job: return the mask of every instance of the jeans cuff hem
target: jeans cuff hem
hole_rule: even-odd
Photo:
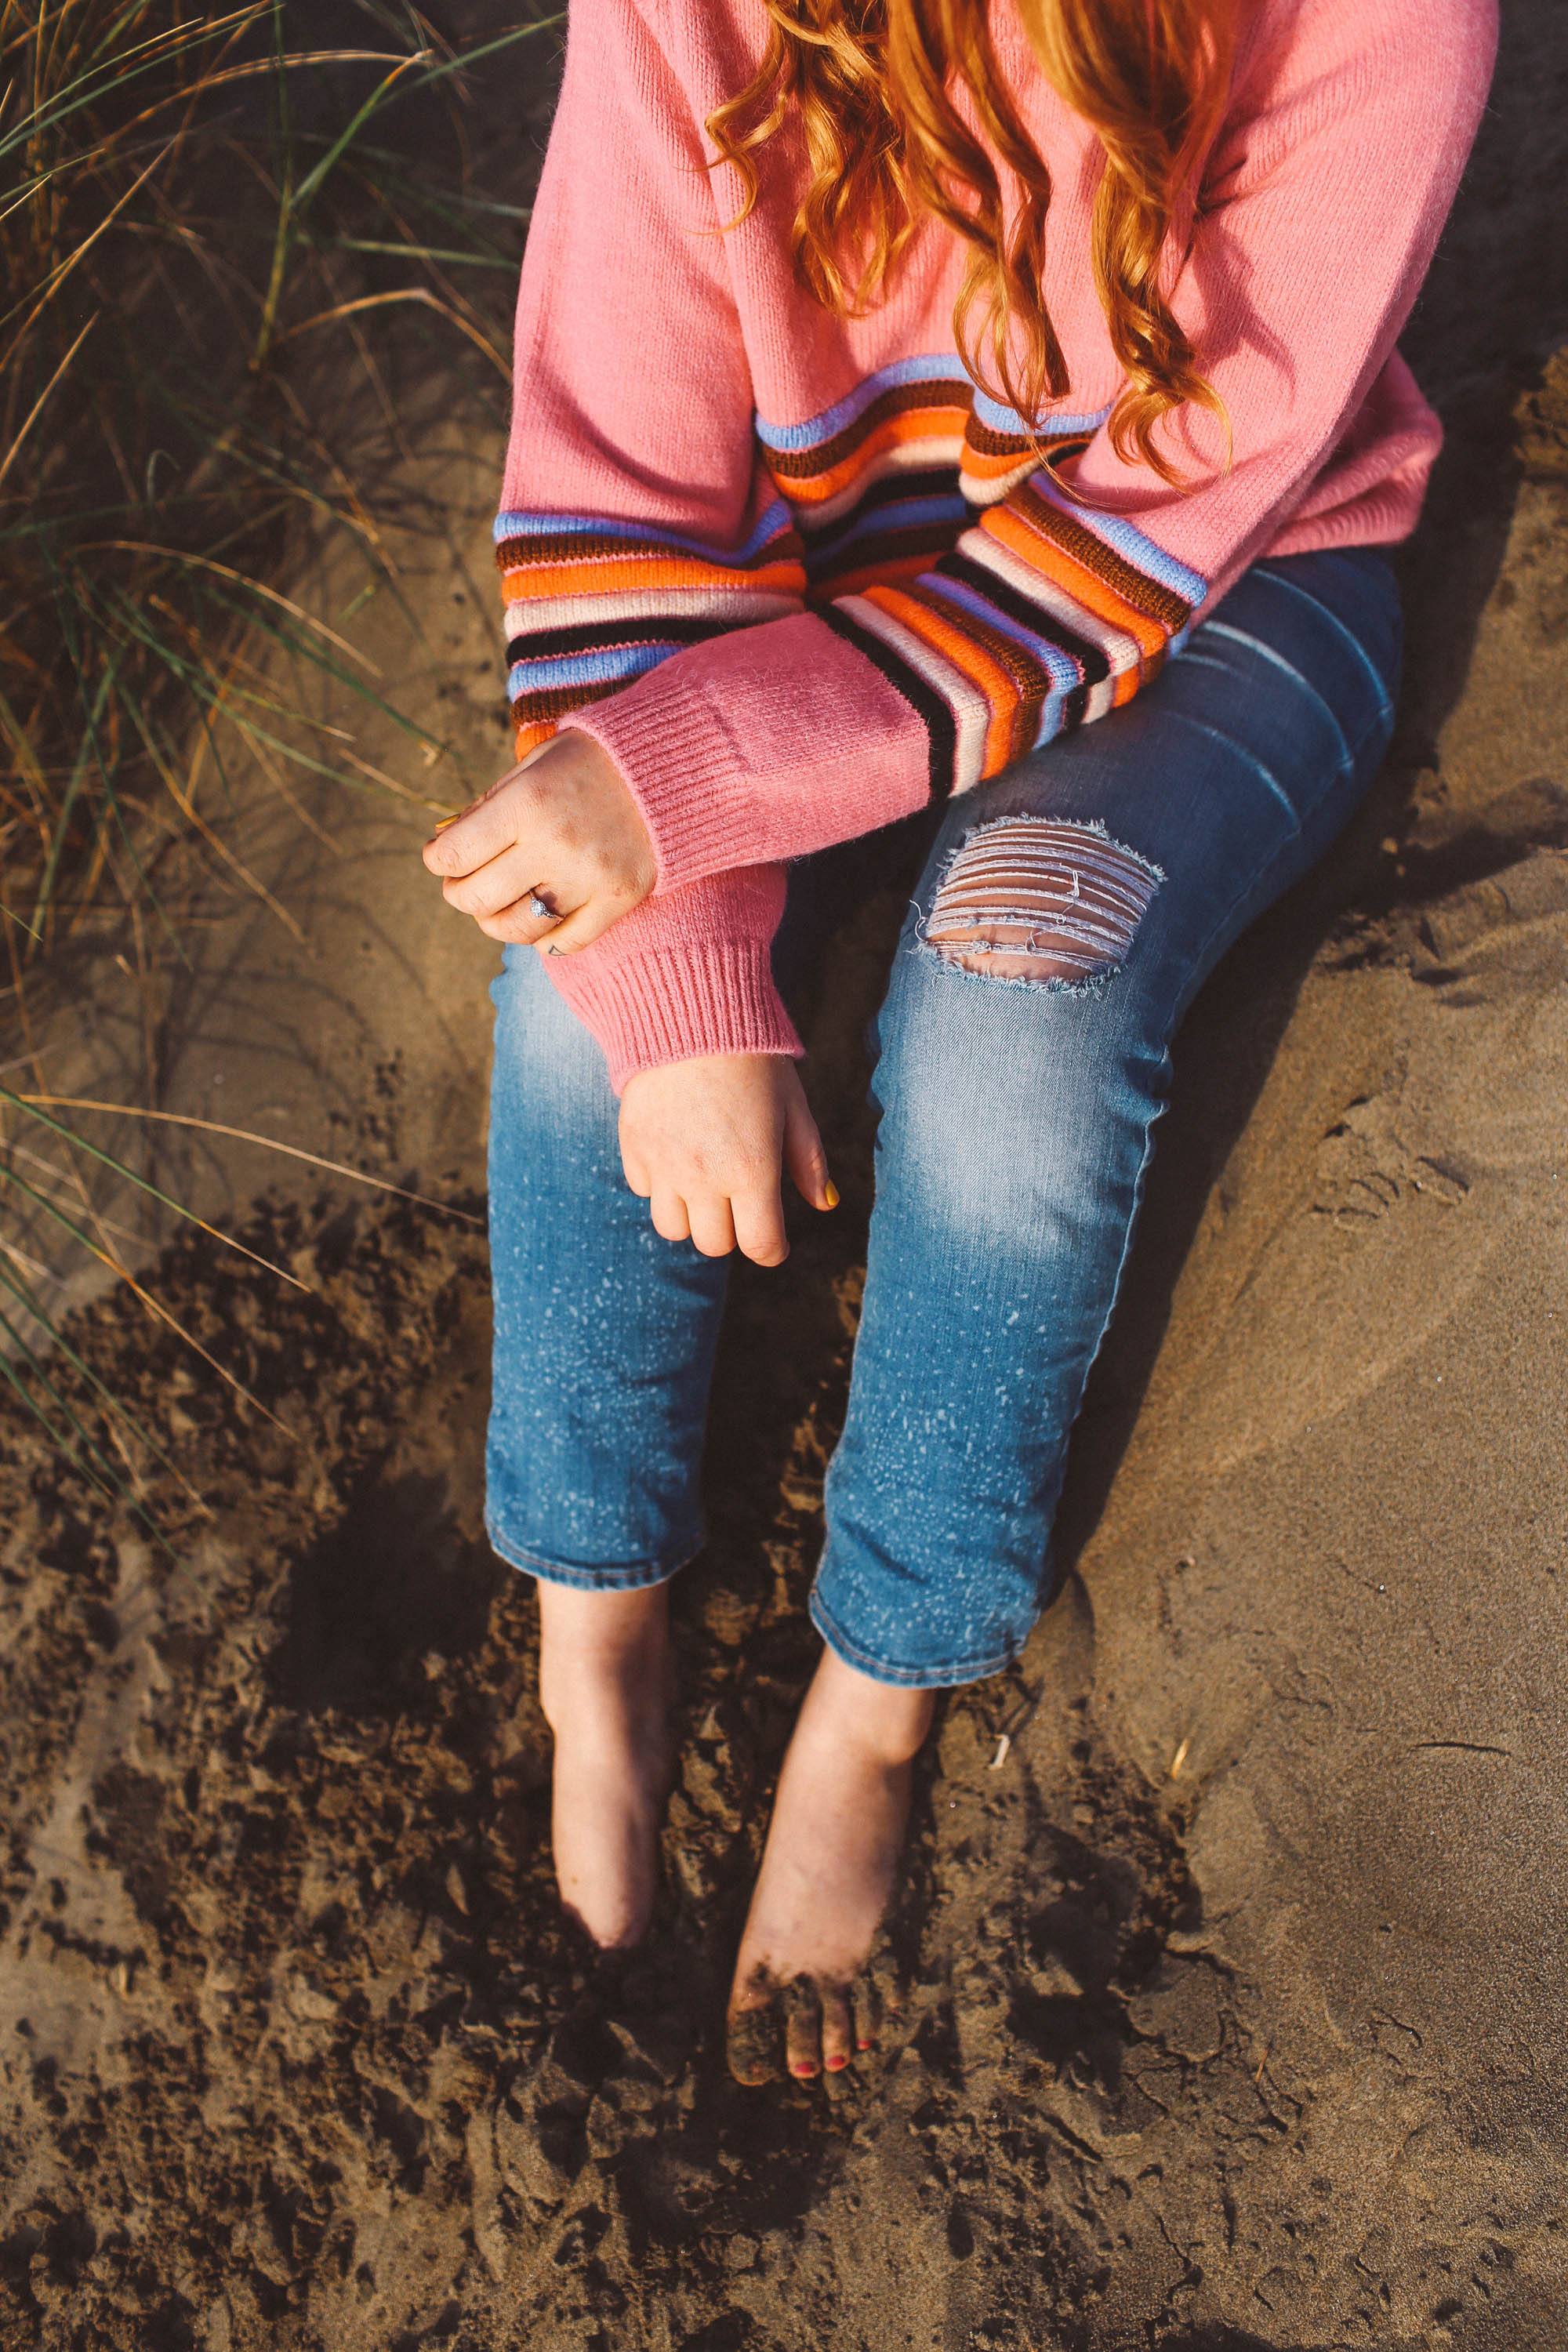
[[[1019,1654],[1016,1645],[986,1659],[972,1663],[919,1667],[895,1665],[871,1656],[851,1641],[834,1619],[814,1586],[808,1603],[810,1618],[828,1647],[845,1663],[871,1680],[899,1687],[933,1689],[955,1687],[986,1678],[1004,1670]]]
[[[700,1542],[667,1565],[644,1562],[597,1568],[553,1560],[510,1541],[487,1517],[484,1529],[491,1548],[508,1566],[540,1580],[580,1590],[626,1591],[649,1588],[670,1580],[697,1557],[702,1547]]]

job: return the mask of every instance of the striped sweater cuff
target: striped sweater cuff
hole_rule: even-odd
[[[633,793],[655,846],[660,892],[668,892],[702,877],[742,868],[759,860],[755,819],[744,793],[737,791],[737,756],[733,740],[698,680],[678,661],[661,665],[626,689],[566,715],[560,726],[587,734],[608,753]]]
[[[605,1050],[613,1088],[618,1097],[630,1076],[643,1069],[710,1055],[760,1054],[799,1057],[805,1051],[773,982],[768,947],[752,941],[716,939],[673,945],[616,961],[594,962],[590,950],[562,961],[550,973],[561,994]]]
[[[708,877],[789,859],[886,825],[921,805],[930,789],[928,734],[916,701],[815,612],[733,631],[672,657],[625,689],[563,717],[561,724],[590,735],[614,760],[638,805],[655,847],[661,897]]]

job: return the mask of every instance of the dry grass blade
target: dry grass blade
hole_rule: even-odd
[[[0,1100],[9,1101],[37,1121],[110,1170],[114,1174],[158,1201],[160,1204],[296,1289],[308,1293],[311,1286],[275,1263],[204,1219],[126,1165],[49,1116],[43,1102],[0,1086]],[[0,1176],[10,1172],[0,1165]],[[11,1173],[11,1181],[22,1182]]]
[[[98,1253],[109,1267],[124,1282],[150,1315],[165,1326],[209,1367],[248,1409],[253,1410],[293,1444],[299,1442],[297,1433],[258,1400],[250,1390],[205,1347],[154,1295],[139,1284],[128,1270],[103,1253]]]
[[[173,152],[177,142],[172,139],[158,152],[91,231],[68,255],[63,256],[39,289],[34,307],[17,329],[4,360],[7,365],[28,332],[73,272],[79,268],[142,188]],[[19,302],[11,311],[0,315],[0,325],[6,325],[22,306]]]
[[[242,1401],[292,1440],[295,1435],[180,1322],[178,1318],[142,1285],[121,1260],[99,1244],[53,1202],[0,1163],[0,1175],[30,1197],[96,1261],[123,1283],[154,1318],[166,1326],[228,1385]],[[253,1255],[239,1244],[230,1243],[245,1255]],[[228,1238],[208,1227],[220,1241]]]
[[[14,1098],[26,1106],[113,1114],[206,1132],[253,1144],[427,1208],[481,1229],[484,1220],[456,1206],[294,1145],[239,1127],[192,1116],[94,1099],[43,1094],[18,1095]]]
[[[189,1503],[204,1513],[206,1508],[199,1494],[151,1433],[127,1410],[53,1322],[36,1294],[0,1265],[0,1283],[34,1323],[47,1335],[51,1346],[96,1396],[111,1426],[121,1423],[181,1488]],[[6,1329],[30,1360],[35,1360],[24,1334],[19,1333],[7,1317],[0,1316]]]
[[[321,635],[374,677],[380,677],[383,673],[370,657],[289,596],[249,575],[210,556],[141,541],[111,539],[84,543],[83,551],[113,551],[161,557],[179,566],[207,571],[279,607],[309,629]]]
[[[2,484],[56,387],[68,372],[71,362],[92,330],[99,322],[101,312],[95,312],[82,327],[61,359],[13,438],[11,444],[0,464],[0,484]]]
[[[510,384],[511,364],[475,325],[426,288],[409,288],[358,297],[297,322],[274,340],[279,345],[317,327],[390,304],[415,303],[427,307],[447,319],[479,350]]]

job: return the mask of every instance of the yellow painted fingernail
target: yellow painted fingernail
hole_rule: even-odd
[[[836,1208],[839,1203],[841,1197],[837,1187],[832,1180],[828,1179],[826,1183],[824,1196],[826,1208],[830,1210]]]

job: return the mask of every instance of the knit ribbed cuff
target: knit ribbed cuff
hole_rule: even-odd
[[[637,1070],[716,1054],[775,1054],[798,1058],[805,1050],[774,985],[768,946],[747,940],[717,940],[655,949],[617,961],[590,962],[586,955],[562,960],[550,974],[565,1000],[604,1048],[616,1095]]]
[[[644,675],[635,685],[568,714],[561,723],[595,739],[613,759],[639,807],[654,845],[661,894],[710,875],[752,866],[773,853],[771,844],[760,839],[756,814],[738,783],[741,762],[730,733],[707,694],[680,662],[669,662]]]

